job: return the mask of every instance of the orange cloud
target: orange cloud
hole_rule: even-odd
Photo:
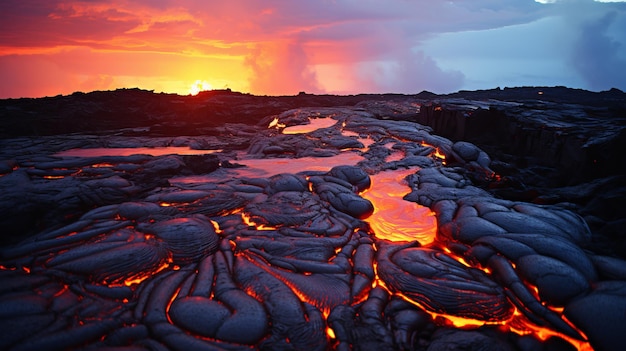
[[[245,62],[252,70],[252,74],[250,78],[250,90],[252,93],[276,95],[292,95],[301,91],[305,91],[311,93],[318,93],[322,90],[317,80],[315,71],[309,66],[307,56],[301,45],[295,42],[273,42],[261,44],[256,48],[246,57]]]
[[[361,78],[363,71],[358,69],[359,62],[374,58],[386,49],[386,42],[396,42],[380,36],[388,31],[382,25],[366,26],[361,13],[348,11],[344,4],[280,4],[237,1],[207,3],[203,1],[128,1],[122,0],[41,2],[37,4],[22,0],[6,0],[7,20],[0,27],[0,71],[13,70],[24,74],[9,74],[0,90],[0,96],[30,96],[43,94],[69,93],[75,90],[108,89],[118,87],[138,87],[160,91],[186,93],[197,80],[206,81],[216,88],[226,87],[258,94],[295,94],[300,91],[315,92],[352,90],[362,88],[376,90],[376,80]],[[26,72],[39,72],[38,81]]]
[[[86,91],[118,88],[123,87],[137,87],[159,91],[187,94],[196,80],[206,80],[215,88],[229,88],[240,91],[249,91],[247,80],[249,70],[243,63],[243,57],[237,56],[200,56],[162,52],[111,50],[96,50],[83,47],[66,47],[53,53],[0,56],[0,74],[3,78],[0,88],[0,97],[46,96],[71,93],[78,90]]]
[[[320,1],[239,0],[221,1],[184,0],[1,0],[0,9],[0,97],[53,95],[81,90],[126,87],[137,87],[159,91],[187,93],[196,80],[209,82],[210,86],[263,94],[294,94],[300,91],[356,93],[361,92],[416,92],[421,89],[447,92],[459,89],[468,81],[460,71],[441,69],[442,58],[436,58],[424,48],[424,39],[437,38],[440,33],[462,33],[466,31],[486,31],[522,23],[531,23],[544,16],[553,16],[557,8],[533,2],[479,0],[468,2],[390,0],[386,2]],[[490,66],[499,61],[500,66],[519,74],[516,58],[499,51],[489,57]],[[475,45],[464,43],[466,50],[454,48],[455,62],[459,62]],[[595,8],[607,12],[612,5],[589,2]],[[473,76],[472,81],[482,81],[483,76]],[[614,60],[608,66],[613,67],[622,61]],[[507,83],[495,81],[491,87]]]

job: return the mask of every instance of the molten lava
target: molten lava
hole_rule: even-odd
[[[114,156],[128,156],[141,154],[155,156],[160,156],[173,154],[182,155],[199,155],[217,153],[223,150],[200,150],[192,149],[186,146],[168,146],[166,147],[134,147],[112,148],[100,148],[78,149],[71,149],[60,152],[53,156],[66,157],[91,157]],[[100,164],[100,167],[108,167],[110,166]],[[98,164],[91,167],[97,168]]]
[[[272,226],[268,226],[264,224],[260,223],[257,223],[249,214],[242,211],[240,214],[243,222],[250,227],[254,227],[257,230],[263,231],[264,230],[277,230],[277,228]]]
[[[371,176],[372,186],[362,195],[374,205],[375,211],[367,220],[377,238],[393,241],[412,241],[416,240],[423,245],[433,242],[437,231],[435,214],[429,208],[402,199],[410,190],[404,179],[407,175],[414,174],[416,170],[406,169],[401,170],[385,171]]]
[[[279,123],[279,119],[277,117],[273,119],[268,126],[268,128],[284,128],[285,126],[285,124]]]
[[[520,335],[532,335],[540,340],[545,341],[552,337],[556,337],[564,339],[572,345],[579,351],[593,351],[593,349],[584,333],[567,320],[564,316],[562,317],[565,321],[582,335],[585,340],[579,340],[548,328],[539,326],[533,323],[521,312],[516,307],[512,315],[508,318],[504,320],[494,321],[486,321],[445,314],[435,313],[419,303],[402,293],[397,291],[392,291],[378,275],[378,264],[374,261],[373,266],[375,274],[375,278],[372,284],[372,288],[379,286],[386,290],[390,295],[394,295],[415,306],[419,309],[429,314],[435,324],[462,329],[472,329],[479,328],[486,325],[499,325],[503,331],[508,331]],[[443,250],[456,259],[460,258],[451,253],[448,249]],[[468,265],[463,261],[463,265]]]
[[[315,157],[287,158],[263,158],[265,159],[243,158],[237,160],[237,163],[247,166],[246,168],[238,168],[231,171],[241,177],[257,177],[261,176],[268,177],[281,173],[298,173],[304,171],[327,171],[335,166],[356,164],[364,159],[362,156],[355,152],[344,152],[334,156],[321,158]]]
[[[308,133],[314,131],[318,129],[331,127],[337,123],[337,121],[333,119],[328,117],[320,118],[309,118],[309,124],[301,125],[286,126],[286,124],[280,122],[278,118],[276,117],[269,123],[268,128],[272,128],[283,129],[282,132],[284,134],[301,134]]]

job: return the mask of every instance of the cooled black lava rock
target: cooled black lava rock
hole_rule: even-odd
[[[588,173],[571,170],[566,162],[587,160],[599,146],[620,145],[608,129],[621,126],[619,118],[603,130],[609,110],[562,106],[580,126],[562,118],[553,89],[539,102],[528,88],[518,101],[466,99],[474,94],[510,95],[511,91],[481,92],[426,101],[406,96],[315,97],[263,98],[223,91],[186,98],[160,94],[164,107],[146,107],[146,117],[123,126],[158,123],[141,129],[123,129],[110,136],[62,135],[0,139],[0,186],[3,229],[18,242],[0,247],[0,349],[237,349],[241,348],[315,350],[340,349],[554,349],[571,347],[559,334],[575,340],[587,334],[591,347],[618,351],[626,318],[625,261],[611,247],[598,245],[599,232],[621,222],[617,168],[598,167],[607,177],[587,182]],[[404,193],[388,193],[432,210],[437,224],[432,243],[392,242],[374,229],[370,215],[379,208],[362,196],[372,185],[370,175],[398,169],[403,176]],[[198,156],[163,155],[67,157],[55,153],[73,148],[122,147],[165,147],[174,145],[213,150],[214,154]],[[134,90],[53,98],[61,106],[99,116],[98,100],[135,101],[138,106],[155,98],[153,94]],[[333,118],[332,127],[288,136],[267,125],[276,118],[291,125],[307,123],[310,118]],[[8,119],[14,121],[29,109],[39,112],[41,101],[5,101],[16,114]],[[484,144],[512,136],[496,153],[500,163],[491,162],[491,152],[471,139],[480,135]],[[447,320],[462,317],[499,325],[457,329]],[[544,342],[531,335],[519,336],[513,332],[526,326],[556,335]],[[116,118],[84,123],[87,128],[115,127]],[[360,106],[312,108],[292,105],[305,102]],[[303,159],[309,164],[294,173],[281,167]],[[554,167],[543,166],[540,151],[558,160]],[[262,169],[244,165],[250,160],[275,164]],[[572,136],[583,126],[585,144],[577,144]],[[495,136],[485,132],[485,124],[509,134]],[[45,114],[39,126],[52,133]],[[10,123],[4,133],[16,133],[20,129]],[[438,134],[442,131],[463,139],[451,140]],[[58,114],[72,122],[72,111]],[[210,111],[223,120],[206,118]],[[508,193],[519,198],[497,197]],[[620,92],[606,92],[614,99]]]

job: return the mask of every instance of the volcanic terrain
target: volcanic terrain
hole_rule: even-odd
[[[623,350],[626,319],[626,182],[623,152],[626,145],[626,94],[616,89],[598,93],[561,87],[524,87],[438,95],[426,92],[415,95],[398,94],[257,96],[222,90],[184,96],[129,89],[33,99],[0,100],[0,222],[2,229],[0,252],[0,349],[15,350],[456,350]]]

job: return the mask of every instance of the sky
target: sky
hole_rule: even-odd
[[[240,0],[218,1],[194,0],[0,0],[0,98],[37,97],[122,88],[137,88],[184,95],[207,89],[229,89],[261,95],[294,95],[302,91],[317,94],[398,93],[413,94],[425,90],[437,93],[522,86],[564,86],[598,91],[616,88],[626,91],[626,1],[562,0],[318,0]]]

